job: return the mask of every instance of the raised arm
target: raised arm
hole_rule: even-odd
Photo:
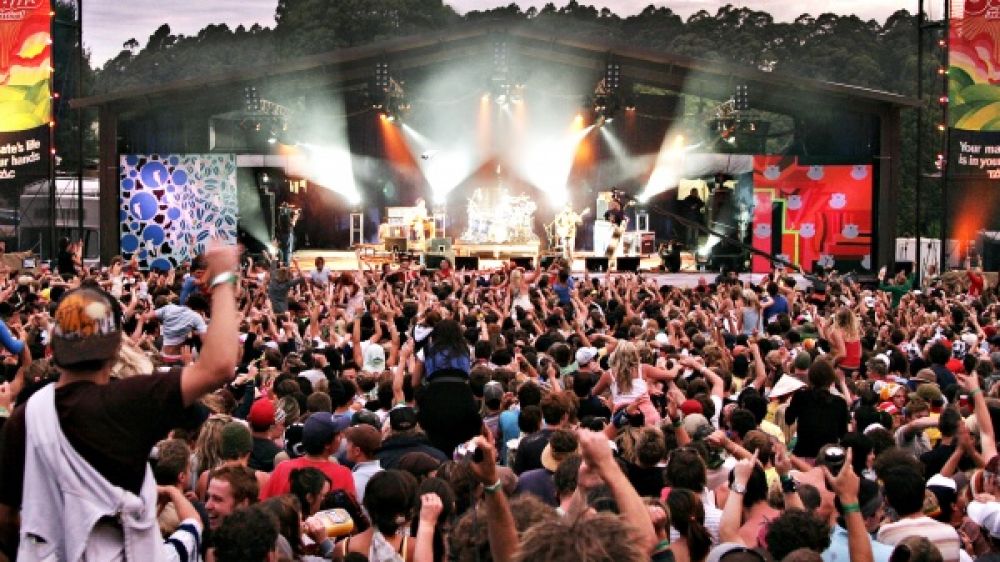
[[[980,433],[983,460],[987,462],[997,454],[997,449],[992,421],[983,392],[979,385],[978,376],[974,374],[970,375],[956,373],[956,377],[960,385],[968,391],[970,396],[974,401],[974,406],[978,429]]]
[[[235,299],[235,284],[237,280],[234,272],[238,265],[238,258],[235,246],[226,246],[213,243],[206,252],[209,278],[211,282],[211,321],[203,339],[202,353],[196,362],[185,367],[181,376],[181,390],[185,406],[191,405],[207,393],[219,388],[234,377],[239,350],[238,331],[238,317]]]

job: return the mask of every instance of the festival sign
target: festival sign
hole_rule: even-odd
[[[51,119],[51,6],[49,0],[0,0],[0,239],[12,239],[17,221],[19,197],[26,185],[37,182],[47,182],[49,174],[50,125]]]
[[[981,180],[1000,180],[1000,0],[951,0],[951,9],[948,80],[949,125],[952,129],[951,135],[949,171],[953,177]]]

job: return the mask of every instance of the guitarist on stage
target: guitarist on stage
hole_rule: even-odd
[[[623,198],[625,193],[612,187],[612,195],[608,209],[605,213],[604,219],[612,223],[614,228],[611,240],[606,250],[606,258],[613,258],[617,250],[628,221],[626,214],[625,215]]]
[[[578,225],[582,223],[584,217],[589,213],[590,209],[588,208],[581,213],[576,213],[568,202],[563,211],[556,215],[554,219],[554,228],[557,239],[562,248],[563,256],[572,264],[576,233]]]

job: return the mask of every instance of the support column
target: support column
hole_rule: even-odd
[[[99,171],[98,175],[100,192],[99,208],[100,222],[100,256],[103,263],[108,263],[113,256],[120,254],[120,217],[119,157],[117,148],[118,126],[118,115],[108,106],[100,106],[99,111]]]

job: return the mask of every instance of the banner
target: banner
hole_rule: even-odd
[[[48,181],[49,165],[51,106],[51,6],[49,0],[0,0],[0,239],[9,239],[14,237],[19,215],[18,202],[23,188],[28,184]]]

